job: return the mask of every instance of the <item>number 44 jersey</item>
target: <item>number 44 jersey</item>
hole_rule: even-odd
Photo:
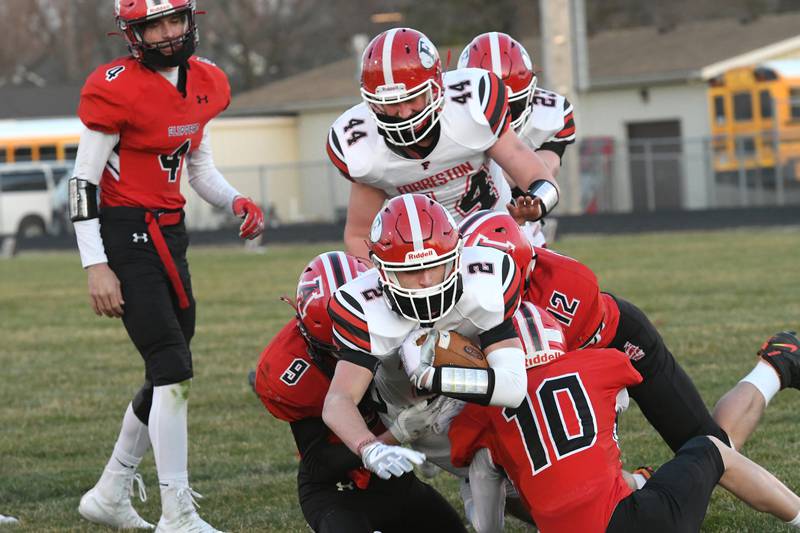
[[[327,153],[332,162],[347,179],[382,190],[391,198],[406,193],[424,193],[441,203],[457,221],[478,209],[492,209],[504,211],[511,198],[510,188],[497,164],[490,171],[490,160],[486,153],[507,129],[510,121],[505,84],[496,76],[481,69],[467,68],[445,73],[443,78],[444,102],[439,123],[428,136],[434,143],[426,148],[415,145],[408,147],[395,146],[383,139],[365,103],[358,104],[341,115],[331,127],[327,144]]]
[[[106,165],[101,178],[101,203],[105,206],[129,206],[153,209],[181,209],[186,201],[180,191],[181,168],[185,157],[199,147],[206,124],[227,107],[230,101],[230,89],[226,75],[209,61],[196,57],[189,58],[187,69],[180,70],[178,86],[185,85],[185,94],[162,75],[146,67],[132,57],[118,59],[97,68],[87,79],[81,93],[78,116],[88,129],[119,136],[119,141]]]

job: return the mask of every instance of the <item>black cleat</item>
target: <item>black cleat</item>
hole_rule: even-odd
[[[248,382],[250,386],[254,393],[256,392],[255,386],[256,376],[256,372],[255,370],[251,370],[248,374]]]
[[[758,352],[758,356],[773,367],[780,377],[781,389],[789,387],[800,389],[800,339],[798,339],[795,331],[784,331],[776,334],[766,341]]]

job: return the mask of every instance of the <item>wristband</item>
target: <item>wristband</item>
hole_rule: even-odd
[[[539,198],[542,203],[543,211],[542,218],[553,211],[559,200],[559,193],[555,186],[550,182],[546,180],[537,180],[531,184],[528,190],[528,195],[533,198]]]
[[[366,438],[362,441],[356,446],[356,450],[359,455],[363,455],[363,449],[369,445],[378,442],[378,438],[373,435]]]

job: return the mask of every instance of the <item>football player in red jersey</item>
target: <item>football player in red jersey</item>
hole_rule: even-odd
[[[800,350],[785,349],[769,352],[762,349],[756,368],[720,400],[712,416],[690,378],[675,359],[656,328],[638,307],[622,298],[601,291],[595,274],[587,267],[574,259],[540,248],[532,249],[511,218],[501,213],[483,211],[465,219],[460,228],[467,245],[484,245],[507,251],[527,275],[524,299],[544,308],[560,322],[564,329],[569,351],[590,347],[611,347],[627,353],[635,369],[646,379],[641,385],[631,388],[631,394],[648,420],[674,452],[693,436],[712,435],[740,449],[757,425],[770,399],[780,390],[787,387],[800,388]],[[776,335],[788,339],[795,338],[790,331]]]
[[[229,105],[230,91],[226,75],[210,62],[193,55],[197,41],[195,0],[116,0],[116,21],[128,44],[131,54],[99,67],[86,79],[77,113],[87,129],[81,135],[74,175],[69,184],[71,213],[83,266],[87,269],[90,302],[96,314],[122,318],[128,334],[145,361],[145,383],[127,408],[113,453],[98,483],[82,497],[78,512],[88,520],[120,528],[153,528],[133,510],[129,495],[141,459],[152,443],[161,491],[162,512],[158,531],[217,531],[198,516],[188,478],[187,402],[193,373],[190,343],[195,327],[195,308],[186,256],[188,241],[183,220],[184,198],[180,192],[181,168],[186,160],[190,183],[202,198],[243,218],[239,236],[252,239],[263,230],[263,214],[257,205],[231,187],[214,166],[206,124]]]
[[[323,419],[351,450],[361,455],[365,466],[372,471],[382,471],[380,458],[388,457],[384,446],[363,422],[356,408],[368,391],[381,408],[379,412],[386,426],[392,426],[406,408],[423,404],[440,405],[442,414],[460,409],[462,400],[494,405],[517,406],[524,394],[524,355],[511,318],[519,303],[521,276],[510,257],[502,252],[481,247],[463,248],[455,223],[442,205],[421,194],[407,194],[391,199],[375,218],[370,235],[371,257],[376,268],[339,288],[330,301],[329,308],[340,357],[323,409]],[[433,367],[431,347],[438,331],[454,331],[467,337],[484,350],[489,368]],[[421,462],[422,457],[452,472],[446,429],[446,420],[438,429],[398,441],[412,442],[415,449],[424,453],[408,456],[408,460]],[[430,333],[422,347],[416,343],[423,333]],[[398,476],[402,469],[389,473]]]
[[[564,96],[537,86],[537,78],[532,58],[520,43],[507,34],[499,32],[489,32],[477,36],[466,46],[459,57],[458,68],[479,68],[490,71],[502,79],[509,92],[510,125],[524,143],[536,151],[553,176],[557,176],[566,147],[575,142],[576,132],[572,106]],[[542,230],[544,220],[524,223],[523,230],[534,245],[541,247],[547,243]],[[511,191],[515,198],[522,196],[522,191],[516,188]],[[519,216],[515,220],[522,224],[525,220]]]
[[[361,68],[361,94],[364,101],[345,112],[332,124],[327,143],[328,157],[344,177],[352,181],[344,239],[349,253],[366,258],[368,252],[365,245],[371,223],[386,199],[409,193],[427,194],[443,205],[457,221],[478,209],[525,210],[527,216],[537,219],[552,211],[558,202],[558,188],[552,173],[537,154],[523,143],[510,127],[509,106],[505,85],[495,74],[479,69],[464,69],[443,73],[438,50],[424,34],[409,28],[395,28],[383,32],[374,38],[364,51]],[[511,189],[502,174],[503,170],[526,195],[511,205]]]
[[[481,490],[473,492],[475,506],[497,506],[502,499],[503,480],[496,467],[501,467],[514,483],[542,533],[574,532],[591,533],[624,533],[646,531],[656,533],[690,532],[700,530],[714,486],[719,483],[752,507],[800,528],[800,499],[771,474],[712,436],[694,436],[677,451],[675,458],[660,467],[641,490],[633,492],[623,477],[616,434],[616,419],[620,406],[620,392],[643,381],[625,354],[617,350],[590,348],[582,351],[564,353],[558,323],[543,310],[524,302],[516,317],[526,351],[528,395],[517,409],[467,405],[451,424],[449,432],[454,465],[470,465],[470,480],[481,483]],[[477,531],[489,531],[479,523]]]
[[[321,420],[323,404],[337,360],[331,321],[326,309],[332,293],[340,286],[353,279],[367,268],[356,259],[341,252],[328,252],[315,257],[304,270],[298,283],[295,303],[296,317],[286,324],[262,352],[256,372],[255,390],[267,410],[278,419],[289,422],[301,457],[298,475],[298,491],[301,509],[308,523],[314,531],[351,533],[381,531],[466,531],[459,516],[441,495],[410,472],[400,477],[381,478],[372,475],[361,466],[361,458],[349,450]],[[368,398],[358,405],[366,425],[381,435],[382,442],[393,443],[393,432],[415,430],[410,425],[426,423],[425,417],[404,420],[405,427],[384,429]],[[425,516],[427,520],[419,521],[417,516]]]

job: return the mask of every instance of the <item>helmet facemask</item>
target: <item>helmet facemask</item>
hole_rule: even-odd
[[[509,95],[509,107],[512,119],[510,123],[511,128],[518,134],[523,131],[532,114],[532,106],[533,98],[537,84],[537,77],[533,76],[528,87],[517,93]]]
[[[380,276],[384,296],[394,310],[407,319],[426,324],[435,322],[451,311],[459,299],[461,290],[460,275],[461,253],[462,244],[460,238],[457,247],[440,257],[412,263],[394,263],[382,261],[376,254],[372,253],[372,258],[376,265]],[[397,273],[417,271],[435,267],[445,265],[442,281],[432,286],[423,288],[408,288],[401,286]]]
[[[403,83],[387,86],[380,86],[375,93],[370,93],[362,87],[361,92],[369,110],[376,122],[380,133],[390,142],[398,146],[410,146],[418,143],[429,135],[438,121],[443,103],[443,90],[436,81],[430,79],[407,92]],[[427,98],[424,108],[410,117],[406,118],[394,117],[385,113],[384,105],[389,105],[411,101],[423,95]]]

